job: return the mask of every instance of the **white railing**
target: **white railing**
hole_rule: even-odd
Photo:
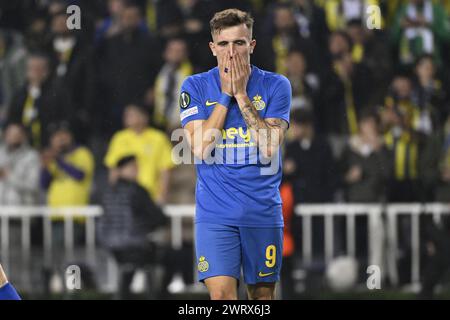
[[[369,265],[376,265],[382,268],[386,263],[387,275],[395,286],[399,283],[397,264],[399,250],[398,245],[398,234],[397,223],[399,215],[411,215],[411,284],[416,288],[420,281],[420,214],[431,214],[435,223],[439,223],[443,214],[450,214],[450,204],[438,203],[404,203],[402,204],[389,204],[385,205],[377,204],[308,204],[296,206],[295,213],[303,217],[302,225],[303,255],[303,261],[307,264],[311,262],[312,252],[312,224],[311,220],[312,216],[323,216],[325,220],[324,237],[325,261],[329,262],[334,256],[333,238],[333,217],[343,214],[346,218],[347,255],[355,257],[355,215],[364,215],[368,217],[368,243]],[[387,239],[387,246],[383,243]]]
[[[295,215],[302,216],[302,242],[303,260],[306,265],[311,263],[313,255],[312,248],[312,216],[324,216],[324,240],[325,262],[330,262],[335,255],[333,222],[335,216],[346,216],[346,250],[348,255],[354,257],[356,252],[355,227],[356,216],[364,215],[368,217],[368,242],[369,264],[383,266],[386,260],[387,274],[394,285],[398,283],[397,259],[398,255],[398,240],[397,223],[399,215],[411,215],[411,284],[417,284],[420,280],[420,214],[431,214],[435,222],[439,222],[442,214],[450,214],[450,204],[436,203],[421,204],[416,203],[382,205],[378,204],[308,204],[295,206]],[[21,249],[23,260],[29,263],[31,244],[30,234],[31,230],[30,222],[32,217],[43,217],[43,238],[44,259],[45,263],[50,263],[52,258],[52,215],[64,216],[64,253],[66,258],[72,257],[74,250],[74,216],[86,218],[86,237],[85,241],[87,258],[91,264],[95,266],[95,218],[102,214],[102,208],[98,206],[51,208],[44,206],[25,206],[21,207],[5,206],[0,206],[1,262],[7,269],[9,264],[10,244],[10,219],[21,220]],[[163,210],[171,218],[171,244],[174,249],[181,248],[183,240],[183,218],[193,218],[195,213],[195,205],[166,205]],[[387,238],[387,247],[383,244]]]

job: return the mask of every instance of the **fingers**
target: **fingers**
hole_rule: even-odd
[[[240,68],[240,71],[242,75],[248,75],[249,73],[249,67],[247,62],[242,55],[238,54],[238,64]]]
[[[227,52],[225,59],[226,59],[224,72],[231,75],[231,72],[232,70],[230,56],[229,52]]]
[[[241,77],[242,73],[242,71],[239,64],[239,54],[236,53],[231,61],[232,61],[232,66],[234,73],[234,79],[239,79]]]

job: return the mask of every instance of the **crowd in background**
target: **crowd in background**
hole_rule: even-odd
[[[255,22],[253,33],[258,43],[251,62],[258,67],[285,75],[291,81],[293,94],[290,129],[283,150],[283,196],[287,203],[365,202],[389,202],[450,201],[450,1],[442,0],[168,0],[73,0],[1,1],[0,12],[0,119],[2,130],[0,153],[0,205],[30,205],[44,202],[51,206],[84,205],[91,203],[96,190],[102,189],[102,171],[110,186],[121,182],[121,170],[129,156],[134,156],[139,169],[135,179],[158,206],[177,198],[193,202],[194,178],[172,164],[170,133],[180,126],[178,102],[180,86],[186,76],[213,68],[216,64],[208,46],[210,39],[209,20],[217,10],[233,7],[252,12]],[[81,7],[81,29],[68,30],[66,9],[71,3]],[[368,29],[367,7],[376,4],[381,10],[380,29]],[[297,226],[294,220],[291,230],[295,239]]]

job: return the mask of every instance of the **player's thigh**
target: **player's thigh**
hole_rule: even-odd
[[[273,287],[270,283],[275,283],[279,281],[282,261],[283,228],[240,228],[242,252],[242,263],[245,283],[248,285],[267,284],[260,286],[262,291],[266,291]],[[263,289],[267,287],[269,289]]]
[[[197,223],[195,232],[196,244],[196,252],[198,275],[199,281],[204,281],[209,278],[222,276],[234,278],[238,280],[240,276],[241,256],[241,246],[239,228],[217,224],[207,223]]]

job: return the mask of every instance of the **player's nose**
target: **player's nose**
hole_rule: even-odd
[[[235,52],[234,44],[232,43],[230,43],[229,46],[229,52],[231,57],[233,57],[233,56]]]

